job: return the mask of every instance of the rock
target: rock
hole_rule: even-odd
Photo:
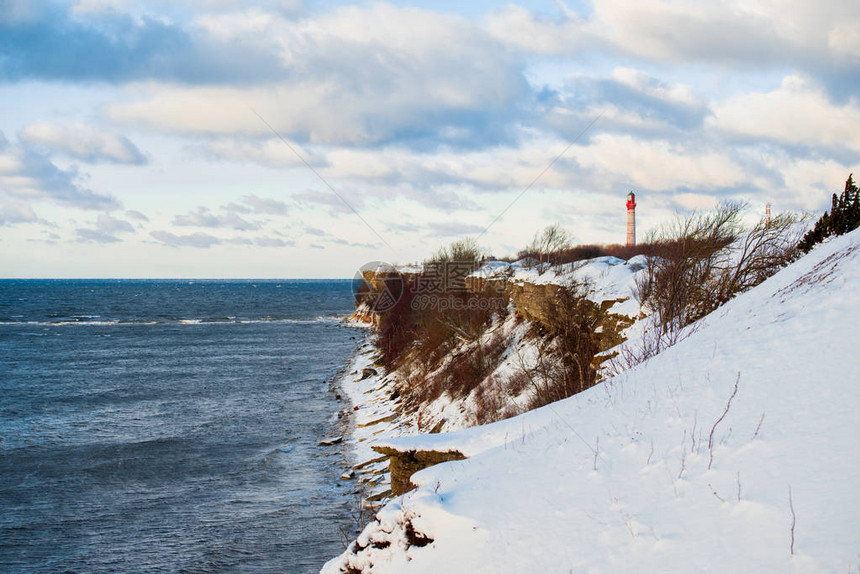
[[[429,432],[429,434],[436,434],[441,433],[443,426],[447,421],[448,420],[443,418],[443,419],[438,422]]]
[[[356,474],[354,470],[351,470],[341,475],[341,479],[348,480],[354,478]]]
[[[330,446],[338,444],[342,442],[344,437],[341,436],[323,440],[319,444],[319,446]]]
[[[457,451],[420,451],[410,450],[402,451],[389,447],[372,446],[373,450],[389,457],[389,465],[391,480],[391,492],[396,496],[408,492],[416,487],[410,481],[412,474],[424,468],[447,461],[462,460],[466,458],[463,454]]]
[[[376,370],[372,368],[366,367],[368,368],[363,368],[361,372],[361,377],[357,380],[359,381],[364,380],[372,376],[376,376],[378,374]]]

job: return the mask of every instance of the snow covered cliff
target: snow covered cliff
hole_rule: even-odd
[[[690,336],[644,363],[568,399],[492,424],[449,433],[390,439],[384,443],[400,449],[456,450],[469,458],[424,469],[411,478],[420,488],[389,503],[344,554],[325,565],[323,573],[451,572],[855,572],[860,568],[860,458],[860,356],[857,351],[860,316],[860,230],[829,242],[702,320]]]

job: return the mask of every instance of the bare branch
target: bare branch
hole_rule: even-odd
[[[793,557],[794,553],[795,536],[796,516],[793,504],[791,486],[789,485],[788,489],[789,499],[789,505],[792,517],[791,527],[790,532],[790,553]]]
[[[718,425],[725,417],[728,414],[732,400],[738,392],[738,388],[740,377],[740,371],[735,382],[733,391],[726,404],[725,410],[724,411],[714,424],[710,432],[708,445],[709,453],[709,457],[708,470],[710,470],[713,462],[713,441],[715,429]]]
[[[763,412],[751,440],[752,440],[756,439],[758,435],[765,417],[765,412]]]

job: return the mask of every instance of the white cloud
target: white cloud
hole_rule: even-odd
[[[252,194],[243,196],[241,200],[244,205],[247,205],[250,212],[258,214],[271,215],[287,215],[290,209],[288,205],[284,202],[269,198],[262,198]]]
[[[68,126],[62,126],[47,122],[38,122],[27,126],[19,133],[19,139],[23,144],[40,146],[54,153],[59,153],[87,162],[103,162],[140,165],[146,163],[146,158],[134,144],[126,137],[96,129],[92,127],[79,124]]]
[[[707,121],[706,127],[719,129],[730,134],[761,140],[768,140],[790,145],[815,146],[860,150],[860,101],[853,99],[842,105],[832,103],[823,90],[797,76],[787,76],[779,88],[767,93],[743,93],[713,105],[713,117]]]
[[[426,225],[427,230],[434,236],[439,237],[463,237],[469,235],[475,235],[483,232],[486,228],[469,223],[461,223],[448,221],[446,222],[433,222]]]
[[[762,196],[773,204],[774,210],[801,209],[819,213],[830,208],[831,195],[842,191],[848,173],[860,173],[860,162],[851,165],[829,158],[792,158],[780,153],[765,155],[763,162],[769,167],[780,174],[782,182],[763,191]]]
[[[72,12],[79,15],[83,15],[93,13],[116,10],[128,3],[127,0],[80,0],[72,7]]]
[[[500,10],[489,14],[485,19],[485,26],[489,34],[500,41],[514,47],[536,53],[553,55],[570,54],[586,46],[588,40],[594,40],[583,30],[583,22],[574,14],[568,13],[566,18],[558,21],[538,17],[528,9],[517,5],[509,4]]]
[[[97,229],[81,228],[74,230],[80,241],[97,243],[102,244],[117,243],[121,241],[121,239],[110,233],[104,232]]]
[[[149,218],[141,212],[134,210],[129,210],[125,212],[126,216],[137,221],[148,222]]]
[[[205,233],[200,232],[184,235],[178,235],[165,231],[160,230],[150,232],[150,236],[170,247],[192,247],[205,249],[222,243],[222,239]]]
[[[37,200],[46,200],[81,209],[112,209],[119,206],[119,202],[114,197],[93,192],[81,184],[79,175],[74,168],[62,169],[53,163],[49,157],[22,146],[6,143],[0,146],[0,196],[8,196],[28,201]]]
[[[126,233],[134,233],[134,227],[127,221],[113,217],[107,214],[99,214],[96,220],[95,228],[79,228],[75,230],[79,240],[104,244],[109,243],[117,243],[122,240],[116,235]]]
[[[255,139],[220,137],[205,145],[205,151],[215,157],[235,161],[251,161],[264,165],[275,167],[290,167],[304,165],[301,158],[312,165],[319,166],[324,162],[319,155],[311,149],[294,142],[286,144],[278,138]]]
[[[229,211],[223,214],[217,214],[210,211],[208,207],[199,206],[197,210],[183,215],[178,215],[173,219],[173,224],[179,226],[192,226],[214,228],[230,228],[242,231],[255,230],[260,228],[260,224],[256,222],[250,222],[244,219],[233,211]]]
[[[703,61],[747,67],[794,59],[820,61],[828,58],[828,38],[834,27],[849,19],[856,19],[860,11],[856,3],[834,0],[811,3],[800,0],[773,0],[751,3],[738,0],[723,2],[700,0],[677,2],[665,0],[643,0],[635,3],[622,0],[595,0],[594,15],[588,23],[588,28],[632,54],[670,61]]]
[[[666,141],[645,141],[626,136],[602,134],[595,137],[589,146],[576,146],[570,153],[579,165],[596,170],[597,174],[591,180],[602,179],[609,185],[622,189],[629,187],[652,190],[667,191],[689,188],[707,191],[713,191],[738,185],[746,180],[744,169],[723,152],[705,148],[700,149]]]
[[[136,93],[145,94],[142,100],[108,105],[107,115],[116,122],[151,126],[163,131],[231,135],[239,133],[270,137],[269,128],[255,116],[253,109],[285,137],[316,143],[362,145],[401,140],[470,142],[476,138],[500,137],[498,119],[529,94],[520,59],[468,20],[430,11],[378,3],[360,7],[347,6],[299,20],[280,19],[276,24],[287,81],[251,87],[200,87],[155,83],[137,86]]]
[[[100,231],[113,234],[118,233],[134,233],[134,227],[128,222],[111,216],[107,214],[98,214],[96,226]]]
[[[0,205],[0,226],[9,225],[19,223],[29,223],[42,222],[30,204],[23,201],[11,201],[3,205]]]
[[[835,56],[841,56],[857,62],[860,58],[860,19],[839,23],[832,29],[828,37],[828,46]]]
[[[279,238],[263,236],[264,237],[259,237],[253,242],[257,245],[261,247],[282,247],[295,246],[295,241],[289,240],[284,240]]]

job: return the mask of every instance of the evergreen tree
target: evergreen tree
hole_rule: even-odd
[[[814,226],[803,238],[798,245],[798,248],[805,252],[810,251],[814,245],[821,242],[827,237],[845,234],[860,226],[860,191],[853,180],[852,173],[846,181],[844,190],[841,195],[833,194],[831,202],[831,210],[824,213]]]

